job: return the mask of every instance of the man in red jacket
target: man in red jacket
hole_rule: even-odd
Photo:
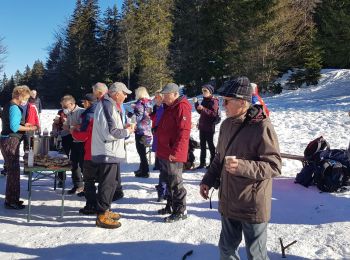
[[[159,214],[171,214],[163,220],[166,222],[173,222],[187,218],[186,203],[186,196],[187,192],[183,184],[182,172],[183,168],[183,163],[187,161],[189,141],[191,126],[191,105],[185,96],[180,96],[179,91],[179,87],[174,83],[168,83],[162,90],[164,104],[166,105],[164,113],[158,125],[156,132],[156,136],[158,141],[157,146],[157,157],[159,158],[161,179],[167,180],[167,195],[166,193],[167,202],[166,207],[158,211]]]

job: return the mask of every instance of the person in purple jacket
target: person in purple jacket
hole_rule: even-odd
[[[140,87],[135,90],[135,95],[137,100],[133,107],[133,112],[128,112],[128,117],[135,117],[136,121],[135,139],[136,147],[138,153],[140,157],[140,162],[139,169],[133,173],[135,173],[135,177],[149,178],[149,164],[147,158],[146,147],[150,145],[152,140],[152,135],[151,128],[152,124],[150,116],[152,109],[152,101],[149,97],[146,87]]]
[[[197,111],[200,115],[199,122],[198,126],[200,134],[200,145],[201,149],[200,158],[200,165],[196,168],[199,169],[206,167],[206,145],[208,144],[209,149],[210,153],[210,164],[214,158],[215,154],[215,147],[213,141],[215,130],[215,120],[218,114],[219,110],[219,99],[213,96],[214,88],[211,84],[207,84],[202,87],[203,99],[199,105],[198,99],[195,103],[195,107]]]

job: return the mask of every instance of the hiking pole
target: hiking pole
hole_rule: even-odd
[[[282,238],[279,238],[281,246],[282,254],[282,258],[286,258],[285,252],[285,248],[286,249],[297,242],[297,240],[295,240],[289,244],[285,246],[283,246],[283,243]]]

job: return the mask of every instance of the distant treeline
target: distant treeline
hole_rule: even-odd
[[[188,95],[196,94],[203,83],[210,82],[219,86],[227,78],[243,75],[258,83],[263,91],[278,91],[271,84],[276,77],[290,68],[300,68],[296,80],[317,83],[320,67],[350,68],[350,1],[316,0],[267,0],[263,1],[243,0],[125,0],[120,13],[115,5],[101,14],[97,0],[77,0],[74,11],[67,23],[56,32],[55,39],[48,51],[48,59],[44,62],[37,60],[32,67],[27,66],[25,70],[9,77],[4,75],[0,83],[2,90],[0,100],[1,105],[8,100],[13,87],[20,84],[26,84],[31,88],[37,89],[45,107],[58,105],[60,97],[67,93],[79,98],[85,93],[91,90],[91,86],[98,81],[109,84],[115,81],[123,81],[133,90],[142,84],[152,93],[170,81],[185,85]]]

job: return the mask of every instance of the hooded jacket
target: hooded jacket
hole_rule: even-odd
[[[157,156],[162,159],[169,160],[169,155],[175,156],[175,162],[187,162],[189,141],[191,126],[191,111],[192,107],[185,96],[181,96],[171,105],[166,107],[164,111],[163,115],[160,120],[156,131],[157,143]]]
[[[124,129],[121,113],[117,109],[117,105],[115,101],[106,93],[103,98],[97,104],[94,115],[94,120],[92,134],[92,161],[96,163],[119,163],[124,161],[126,155],[125,150],[125,146],[124,139],[129,135],[128,130]]]
[[[226,155],[236,156],[238,160],[238,166],[237,171],[233,174],[226,171],[225,167],[221,167],[221,163],[225,155],[225,149],[231,138],[239,128],[246,116],[246,114],[238,118],[228,118],[223,121],[221,125],[217,148],[217,153],[209,169],[203,178],[202,183],[213,188],[216,178],[220,177],[221,181],[219,189],[219,211],[223,216],[240,221],[245,221],[251,223],[261,223],[269,221],[271,213],[272,178],[281,175],[281,160],[277,136],[271,123],[269,118],[265,115],[261,106],[255,106],[258,112],[238,134],[228,149]]]

